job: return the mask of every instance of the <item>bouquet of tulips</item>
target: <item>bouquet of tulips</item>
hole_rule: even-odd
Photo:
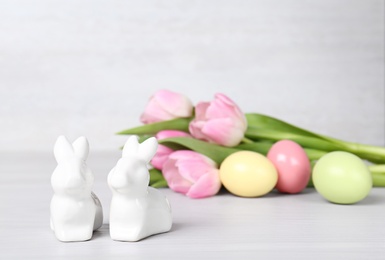
[[[310,162],[314,162],[329,152],[336,151],[345,151],[356,155],[367,162],[372,176],[373,186],[385,186],[385,148],[341,141],[333,138],[308,131],[269,116],[253,113],[244,114],[236,103],[224,94],[216,94],[213,100],[209,102],[200,102],[194,107],[192,103],[188,98],[181,94],[166,90],[160,90],[151,97],[140,119],[143,125],[122,131],[117,134],[126,135],[137,135],[143,140],[155,135],[159,143],[158,151],[151,162],[153,167],[150,171],[150,185],[154,187],[166,187],[192,198],[202,198],[214,195],[221,189],[221,180],[219,174],[219,168],[222,162],[230,155],[239,151],[251,151],[266,155],[276,142],[282,140],[291,140],[302,147]],[[312,186],[311,178],[307,186]]]

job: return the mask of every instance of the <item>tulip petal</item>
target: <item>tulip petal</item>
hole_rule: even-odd
[[[225,104],[232,107],[235,114],[237,118],[244,118],[244,119],[246,123],[246,118],[239,107],[235,102],[225,95],[220,93],[217,93],[215,96],[216,99],[220,100]]]
[[[178,170],[175,166],[175,160],[169,159],[164,163],[162,172],[164,177],[166,180],[168,185],[173,191],[185,194],[187,193],[192,185],[192,183],[186,180],[179,174]]]
[[[177,130],[161,130],[163,131],[159,131],[155,136],[157,140],[166,139],[166,138],[179,137],[191,137],[191,135],[185,132]]]
[[[175,191],[186,194],[186,193],[190,192],[191,187],[198,183],[198,188],[192,190],[191,195],[193,197],[203,197],[212,195],[219,190],[218,185],[220,188],[219,172],[216,163],[209,158],[196,152],[188,150],[181,150],[171,153],[169,157],[163,166],[163,174],[170,188]],[[200,185],[204,189],[208,190],[201,195]]]
[[[236,104],[236,103],[226,96],[222,94],[216,94],[214,99],[211,103],[210,107],[208,108],[206,113],[206,117],[210,119],[217,118],[223,118],[228,117],[233,118],[237,120],[246,120],[243,114],[240,109]]]
[[[222,118],[220,119],[214,119],[206,122],[206,123],[202,129],[202,133],[207,137],[209,141],[222,145],[231,147],[239,144],[242,139],[244,135],[244,130],[237,127],[234,127],[234,123],[232,119],[228,118]]]
[[[194,138],[202,140],[207,140],[205,135],[202,133],[202,129],[206,123],[207,122],[203,121],[194,120],[190,122],[189,127],[189,131]]]
[[[202,198],[212,196],[216,194],[217,194],[221,187],[221,184],[219,176],[219,171],[215,169],[213,169],[201,177],[196,183],[192,185],[188,192],[186,194],[188,197],[193,198]]]
[[[213,169],[213,166],[209,164],[204,161],[197,159],[191,159],[189,160],[182,160],[177,162],[176,165],[178,169],[181,176],[187,180],[193,183],[197,182],[204,174]]]
[[[246,118],[238,106],[229,98],[223,94],[217,93],[213,101],[209,102],[202,102],[197,105],[195,113],[196,116],[194,120],[189,123],[189,130],[192,136],[198,139],[226,146],[234,146],[240,143],[247,128],[247,123]]]
[[[161,91],[156,92],[155,96],[158,103],[163,109],[169,113],[169,114],[176,115],[176,117],[188,117],[192,115],[192,112],[193,106],[191,102],[188,98],[181,94],[166,90],[159,90]]]
[[[210,106],[210,102],[199,102],[195,107],[195,119],[198,121],[203,121],[207,120],[206,113],[207,110]]]
[[[157,151],[154,157],[152,158],[151,163],[153,167],[162,171],[163,165],[173,151],[173,150],[163,145],[158,145]]]
[[[204,174],[212,169],[217,167],[215,162],[209,158],[201,154],[194,151],[186,150],[181,150],[173,152],[169,157],[170,159],[174,161],[174,166],[177,168],[178,172],[183,178],[192,183],[194,183]]]
[[[170,157],[171,159],[179,161],[184,160],[188,161],[190,160],[201,161],[206,164],[211,166],[212,167],[216,168],[217,166],[215,162],[208,157],[204,155],[194,151],[188,150],[179,150],[174,152],[170,155]]]
[[[170,159],[172,159],[176,161],[181,160],[195,158],[197,157],[197,153],[193,151],[189,150],[179,150],[174,152],[170,155]]]
[[[186,97],[178,93],[166,90],[160,90],[150,97],[149,101],[144,111],[140,117],[141,123],[148,124],[168,120],[180,117],[187,117],[192,116],[193,106],[190,100]]]

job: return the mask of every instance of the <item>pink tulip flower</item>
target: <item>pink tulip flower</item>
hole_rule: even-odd
[[[167,182],[170,189],[183,194],[191,198],[202,198],[215,195],[220,190],[221,184],[219,176],[219,171],[215,162],[209,158],[197,152],[186,150],[179,150],[169,155],[168,160],[164,163],[163,170],[163,175]]]
[[[147,124],[183,117],[188,117],[192,116],[193,110],[193,106],[191,101],[186,97],[178,93],[173,92],[168,90],[158,90],[154,95],[150,97],[149,101],[143,113],[140,118],[142,123]]]
[[[240,143],[247,128],[247,122],[245,116],[237,105],[233,101],[223,94],[216,94],[214,100],[210,102],[202,102],[198,103],[195,109],[195,119],[190,122],[189,129],[192,136],[198,139],[225,146],[234,146]]]
[[[157,169],[162,170],[164,163],[168,158],[168,157],[173,151],[172,149],[166,146],[162,145],[158,145],[158,148],[156,153],[154,157],[152,158],[151,163],[153,167]],[[175,137],[190,137],[192,136],[187,133],[182,131],[174,130],[162,130],[164,131],[159,131],[155,136],[157,140],[158,140]]]

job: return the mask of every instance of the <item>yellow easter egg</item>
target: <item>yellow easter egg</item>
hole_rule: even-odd
[[[222,183],[227,190],[235,195],[245,197],[257,197],[262,196],[270,192],[276,185],[278,178],[278,174],[276,169],[272,163],[263,155],[252,151],[240,151],[232,154],[223,161],[220,167],[220,178]]]

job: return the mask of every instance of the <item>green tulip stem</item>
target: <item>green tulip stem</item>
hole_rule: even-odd
[[[254,141],[245,137],[243,137],[241,141],[243,143],[249,144],[254,143]]]
[[[385,163],[385,148],[383,147],[372,146],[363,144],[354,143],[339,141],[342,143],[346,146],[347,150],[348,151],[355,154],[364,159],[366,159],[375,162],[381,163]]]
[[[248,128],[245,135],[252,140],[261,140],[265,139],[277,141],[283,139],[288,139],[299,143],[301,146],[318,150],[329,151],[335,151],[337,150],[349,152],[355,154],[363,159],[368,160],[372,162],[381,164],[385,163],[385,147],[381,147],[355,143],[340,140],[330,137],[311,132],[307,130],[290,124],[278,119],[265,115],[254,113],[245,114],[248,122]]]
[[[383,164],[381,165],[372,165],[368,166],[369,169],[372,175],[373,182],[373,186],[376,187],[385,187],[385,165]]]
[[[385,164],[380,164],[378,165],[369,165],[368,167],[370,171],[371,172],[377,174],[381,174],[385,175]]]
[[[376,172],[372,172],[373,187],[385,187],[385,172],[380,173]]]
[[[332,143],[332,142],[315,137],[305,136],[299,134],[281,131],[277,130],[267,129],[255,128],[249,127],[245,134],[246,137],[256,141],[266,139],[273,141],[277,141],[285,139],[290,140],[296,142],[302,146],[317,150],[328,151],[332,151],[344,149],[341,145]]]

